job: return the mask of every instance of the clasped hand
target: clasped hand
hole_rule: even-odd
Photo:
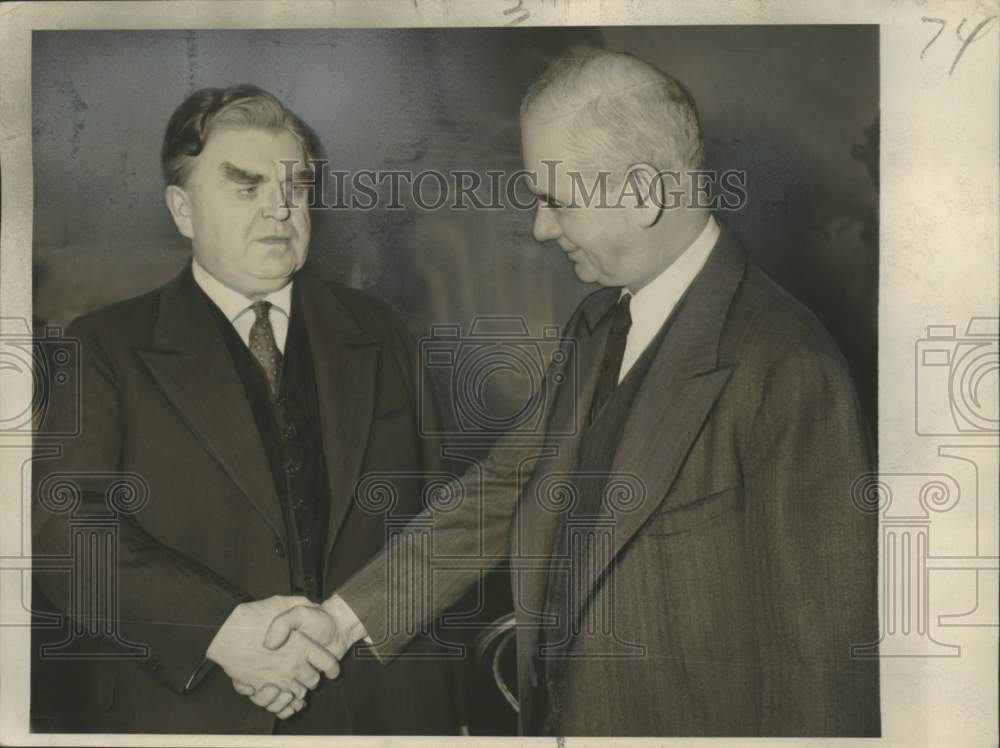
[[[308,691],[316,688],[321,681],[321,674],[331,680],[339,675],[339,662],[353,643],[364,636],[364,630],[345,604],[335,597],[318,607],[304,597],[274,596],[267,599],[237,606],[222,627],[208,649],[207,656],[222,667],[233,682],[235,690],[258,706],[266,708],[281,719],[286,719],[304,708]]]

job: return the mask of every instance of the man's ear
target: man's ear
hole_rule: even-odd
[[[641,228],[648,228],[658,221],[665,207],[662,180],[659,172],[652,164],[642,162],[631,165],[627,171],[619,201],[631,213],[633,218]]]
[[[167,185],[165,192],[165,200],[174,222],[179,232],[184,236],[193,240],[194,236],[191,201],[185,190],[177,185]]]

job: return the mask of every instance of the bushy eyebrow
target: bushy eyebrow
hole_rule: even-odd
[[[316,176],[317,176],[315,168],[311,166],[296,166],[292,173],[290,181],[299,182],[307,182],[315,180]]]
[[[239,184],[254,186],[265,182],[268,178],[263,175],[247,171],[236,166],[228,162],[223,162],[220,166],[220,170],[226,178]]]

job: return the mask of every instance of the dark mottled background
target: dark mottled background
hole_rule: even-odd
[[[248,82],[269,89],[312,125],[325,144],[335,167],[343,169],[515,170],[521,166],[517,106],[529,80],[557,53],[580,42],[630,51],[670,72],[689,88],[699,105],[710,168],[746,170],[749,201],[746,209],[719,217],[741,237],[751,255],[816,312],[833,334],[850,362],[863,406],[874,429],[877,334],[878,29],[872,26],[751,27],[537,29],[34,32],[33,39],[34,274],[36,323],[62,324],[90,309],[149,290],[175,276],[190,254],[165,209],[158,153],[167,119],[184,97],[198,88]],[[534,334],[545,324],[565,322],[579,300],[594,288],[578,282],[561,251],[532,241],[530,212],[423,210],[408,205],[406,211],[335,211],[314,215],[310,270],[380,294],[403,312],[415,334],[425,335],[431,322],[470,323],[476,315],[523,315]],[[472,687],[474,731],[500,734],[513,729],[512,715],[486,684]],[[516,404],[524,383],[515,378],[493,381],[492,402],[500,413]],[[494,580],[489,596],[494,614],[504,609],[503,584]]]
[[[184,97],[197,88],[250,82],[272,91],[316,129],[338,169],[518,169],[521,161],[516,111],[527,82],[551,57],[570,45],[586,43],[631,51],[678,77],[692,92],[700,108],[710,167],[747,171],[749,202],[744,211],[721,216],[741,237],[752,255],[822,318],[850,360],[865,408],[873,420],[876,391],[878,28],[869,26],[790,27],[786,26],[554,29],[35,32],[33,39],[33,102],[35,310],[38,319],[60,324],[87,310],[145,291],[173,277],[189,253],[165,209],[158,153],[167,118]],[[516,211],[424,211],[410,206],[406,211],[334,211],[315,216],[310,265],[314,271],[378,293],[404,312],[415,334],[426,334],[429,322],[469,322],[477,314],[523,314],[534,333],[545,323],[565,321],[579,300],[593,288],[578,282],[560,251],[531,240],[531,213]]]

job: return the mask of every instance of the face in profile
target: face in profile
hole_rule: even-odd
[[[574,191],[569,173],[575,168],[568,161],[567,150],[564,145],[565,127],[558,122],[549,122],[533,115],[522,118],[521,127],[525,170],[535,175],[534,191],[538,199],[532,234],[538,242],[556,241],[571,263],[578,278],[585,282],[598,282],[608,286],[613,284],[606,265],[611,264],[613,251],[602,235],[602,223],[594,214],[597,208],[583,204],[580,189]],[[558,165],[554,171],[547,162],[553,161]]]
[[[291,132],[221,127],[212,132],[202,152],[194,159],[185,185],[167,187],[167,201],[179,231],[192,240],[195,259],[210,273],[227,286],[249,297],[261,296],[283,287],[302,266],[307,258],[310,229],[306,190],[295,185],[282,161],[294,161],[304,168],[302,144]]]
[[[607,181],[606,198],[602,201],[595,187],[598,179],[597,170],[579,168],[579,155],[566,145],[569,118],[554,119],[535,113],[522,116],[521,129],[525,170],[537,176],[533,188],[538,200],[532,235],[539,242],[556,241],[572,265],[580,281],[616,287],[625,286],[635,290],[657,274],[659,258],[644,250],[635,239],[644,219],[631,208],[628,200],[619,201],[614,178]],[[547,163],[554,160],[558,166],[554,169]]]

